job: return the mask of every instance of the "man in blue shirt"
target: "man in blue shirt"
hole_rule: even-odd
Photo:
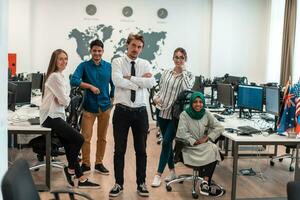
[[[76,69],[72,77],[70,82],[72,86],[78,86],[85,89],[85,94],[83,106],[84,109],[81,126],[83,136],[85,141],[82,147],[82,163],[81,167],[83,172],[85,173],[89,172],[91,167],[90,158],[90,143],[93,131],[94,120],[97,118],[97,143],[95,167],[95,171],[108,176],[109,172],[102,163],[105,151],[107,130],[114,96],[114,85],[112,81],[112,71],[111,64],[103,60],[102,56],[104,52],[104,44],[98,39],[91,42],[90,46],[90,50],[92,58],[90,60],[82,62]]]

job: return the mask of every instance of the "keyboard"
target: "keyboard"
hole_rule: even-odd
[[[213,114],[215,118],[219,121],[224,122],[225,120],[225,118],[217,114]]]
[[[243,134],[250,134],[248,135],[253,134],[260,133],[261,131],[253,127],[249,126],[239,126],[238,129],[243,133],[241,134],[245,133]]]
[[[29,123],[32,125],[39,125],[40,123],[40,118],[38,117],[34,117],[36,118],[32,118],[28,119]]]

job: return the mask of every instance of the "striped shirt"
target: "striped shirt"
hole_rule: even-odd
[[[189,72],[185,70],[181,73],[176,75],[173,75],[173,70],[169,69],[168,69],[163,72],[163,73],[160,80],[159,87],[159,91],[155,96],[154,98],[159,99],[160,99],[161,103],[161,106],[157,105],[155,106],[160,110],[159,117],[166,119],[172,119],[172,107],[178,96],[180,92],[191,89],[194,83],[194,76]]]

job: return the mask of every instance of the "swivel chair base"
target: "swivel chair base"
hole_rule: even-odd
[[[203,178],[199,176],[199,172],[197,170],[193,170],[193,175],[189,174],[187,174],[179,175],[178,178],[175,179],[171,181],[166,184],[166,189],[168,192],[172,191],[172,189],[171,185],[174,183],[183,183],[185,181],[192,181],[193,183],[192,192],[192,196],[194,199],[198,199],[198,193],[196,192],[196,188],[198,181],[201,185],[201,183],[203,180]]]

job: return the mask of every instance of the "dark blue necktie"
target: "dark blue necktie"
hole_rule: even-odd
[[[134,68],[135,62],[133,61],[131,61],[131,76],[135,76],[135,66]],[[135,90],[131,90],[131,97],[130,98],[132,102],[135,102],[136,92]]]

